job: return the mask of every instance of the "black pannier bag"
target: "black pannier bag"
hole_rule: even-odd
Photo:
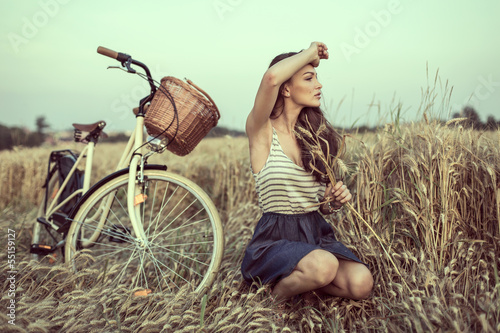
[[[56,163],[55,167],[59,172],[59,183],[61,186],[76,162],[78,155],[68,150],[65,151],[54,151],[51,155],[51,160]],[[76,169],[63,190],[59,198],[58,205],[71,195],[75,191],[83,187],[83,171]],[[62,206],[59,211],[67,215],[68,215],[81,196],[81,194],[79,194]]]

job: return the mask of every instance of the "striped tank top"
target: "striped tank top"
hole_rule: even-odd
[[[286,214],[299,214],[318,210],[319,206],[309,207],[318,203],[324,195],[325,185],[322,185],[315,180],[312,174],[296,164],[285,154],[278,140],[278,134],[273,127],[272,143],[268,158],[263,168],[256,174],[252,172],[256,185],[256,190],[259,200],[259,205],[263,212],[272,212]]]

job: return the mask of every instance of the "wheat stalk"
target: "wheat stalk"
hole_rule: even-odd
[[[296,128],[295,135],[302,140],[312,155],[322,163],[325,168],[327,177],[332,185],[337,184],[336,179],[333,171],[335,166],[340,159],[340,155],[342,152],[345,145],[345,141],[346,135],[343,135],[341,145],[335,156],[331,156],[328,141],[319,136],[320,132],[325,129],[321,127],[325,124],[320,125],[319,130],[315,132],[306,115],[306,122],[309,129],[298,126]],[[349,202],[344,205],[349,209],[349,211],[365,224],[378,241],[384,252],[410,293],[413,294],[412,290],[410,289],[395,263],[383,245],[383,241],[377,234],[369,224]],[[320,171],[311,160],[310,166],[313,170],[324,176],[326,174]],[[309,207],[312,207],[324,204],[333,201],[333,197]],[[321,147],[320,141],[323,141],[326,145],[326,157]],[[304,135],[311,139],[313,143],[304,140]]]
[[[456,123],[460,123],[468,120],[468,118],[464,117],[462,118],[456,118],[449,120],[445,123],[445,126],[448,126]]]

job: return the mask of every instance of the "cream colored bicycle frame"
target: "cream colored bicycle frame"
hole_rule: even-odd
[[[137,181],[137,172],[138,166],[141,162],[142,155],[140,149],[143,144],[144,126],[144,116],[137,116],[135,129],[131,135],[115,171],[125,168],[130,164],[129,173],[129,178],[127,196],[127,208],[136,237],[136,239],[140,244],[144,244],[146,238],[142,224],[140,223],[141,219],[140,206],[134,203],[136,195],[140,194],[140,185]],[[66,203],[79,194],[84,194],[89,190],[95,144],[93,142],[89,142],[82,151],[76,162],[58,191],[47,211],[46,216],[49,216],[60,208]],[[85,248],[96,242],[106,221],[108,213],[114,198],[114,193],[110,193],[107,200],[103,200],[102,204],[92,218],[99,219],[98,225],[90,237],[81,239],[81,246]],[[84,181],[83,188],[76,191],[63,201],[55,206],[63,190],[86,154],[87,159],[84,174]],[[138,152],[132,157],[133,151]],[[85,221],[79,221],[79,223],[85,223]],[[58,181],[56,179],[51,181]]]

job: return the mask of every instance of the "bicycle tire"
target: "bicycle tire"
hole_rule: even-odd
[[[54,199],[56,193],[59,187],[59,171],[55,170],[46,185],[47,187],[43,189],[43,196],[40,205],[38,209],[36,218],[43,218],[48,219],[46,210],[52,203]],[[61,242],[64,237],[55,231],[52,232],[52,237],[43,225],[35,219],[33,223],[32,238],[31,244],[40,244],[44,246],[55,246],[60,240]],[[31,258],[34,260],[39,260],[46,256],[44,255],[31,253]],[[56,239],[52,238],[55,237]]]
[[[65,260],[77,271],[88,267],[97,268],[102,280],[114,286],[127,285],[133,289],[148,289],[154,292],[174,293],[185,287],[200,294],[211,285],[219,269],[223,253],[224,243],[221,221],[215,206],[208,196],[198,185],[183,177],[167,171],[146,169],[144,173],[145,181],[140,192],[147,195],[144,202],[140,203],[141,220],[147,239],[144,244],[140,244],[131,225],[126,203],[129,172],[116,174],[106,181],[100,182],[84,196],[70,216],[72,223],[68,231],[65,248]],[[84,249],[90,250],[90,255],[94,258],[93,262],[77,259]],[[102,207],[106,206],[106,199],[111,201],[109,211],[103,220]],[[88,242],[88,238],[97,229],[99,236],[96,240]],[[99,220],[105,224],[99,228]]]

